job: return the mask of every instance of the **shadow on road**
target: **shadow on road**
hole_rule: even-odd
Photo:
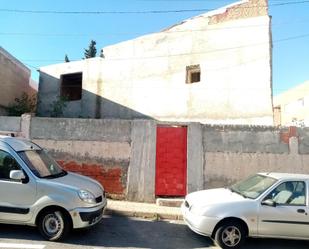
[[[124,217],[110,216],[106,216],[101,223],[91,229],[83,230],[74,230],[64,242],[60,243],[48,243],[47,248],[60,248],[63,246],[66,248],[73,248],[81,246],[93,247],[122,248],[151,248],[155,249],[174,248],[181,249],[206,248],[216,248],[213,243],[209,238],[197,235],[191,231],[184,225],[176,222],[160,221],[153,221],[138,219],[132,219]],[[279,240],[267,239],[249,239],[243,248],[248,249],[305,249],[309,248],[309,242],[305,241]],[[29,241],[29,245],[33,241],[46,244],[38,232],[36,228],[7,225],[0,225],[0,230],[1,238],[6,239],[22,240],[25,242]]]
[[[213,245],[212,241],[208,238],[196,234],[190,231],[185,225],[169,221],[154,221],[139,219],[133,219],[124,217],[112,216],[105,216],[101,223],[92,228],[80,230],[74,230],[62,243],[47,243],[42,238],[36,228],[22,226],[4,225],[0,225],[0,232],[1,238],[20,241],[31,244],[32,242],[36,243],[47,244],[47,248],[59,248],[63,246],[65,248],[73,248],[81,246],[91,247],[124,248],[177,248],[181,249],[198,248],[205,248],[212,247]]]
[[[246,249],[305,249],[309,248],[309,241],[299,240],[294,240],[274,239],[257,239],[249,238],[247,242],[244,246],[243,248]]]
[[[137,219],[131,219],[123,217],[111,216],[105,218],[101,224],[94,229],[82,230],[73,232],[66,242],[79,245],[95,246],[113,248],[113,247],[122,248],[163,248],[177,248],[181,249],[198,248],[206,248],[213,245],[212,241],[208,238],[200,236],[191,232],[185,225],[173,222],[165,221],[153,221]]]

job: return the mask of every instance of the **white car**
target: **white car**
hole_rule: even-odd
[[[82,228],[91,226],[97,223],[102,219],[104,210],[107,204],[103,187],[96,181],[90,178],[76,174],[64,171],[52,158],[48,156],[42,148],[28,140],[4,136],[0,136],[0,223],[27,225],[34,226],[38,226],[40,232],[46,239],[55,241],[61,239],[73,228]]]
[[[281,173],[259,173],[229,187],[194,192],[187,195],[181,208],[184,219],[190,229],[199,234],[211,237],[221,248],[240,248],[247,237],[259,237],[309,240],[309,220],[308,193],[309,175]]]

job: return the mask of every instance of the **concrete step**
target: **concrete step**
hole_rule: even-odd
[[[123,201],[120,201],[108,199],[107,208],[105,214],[116,215],[126,216],[131,217],[137,217],[153,219],[158,220],[164,219],[173,220],[183,220],[180,208],[176,207],[159,206],[154,203],[143,203]]]
[[[176,207],[180,207],[184,200],[184,198],[157,198],[156,200],[156,204],[159,206]]]

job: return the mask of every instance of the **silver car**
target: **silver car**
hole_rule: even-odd
[[[62,239],[73,228],[82,228],[91,226],[99,222],[102,218],[104,210],[107,204],[103,187],[96,181],[90,178],[76,174],[64,171],[42,148],[28,140],[4,136],[0,136],[0,223],[29,225],[32,226],[38,226],[40,232],[46,239],[54,241]]]
[[[309,175],[278,173],[259,173],[229,187],[225,188],[213,189],[195,192],[187,195],[185,201],[182,205],[182,211],[184,219],[188,226],[196,233],[213,238],[218,245],[224,249],[239,248],[243,243],[247,237],[260,237],[309,240],[309,220],[308,193]]]

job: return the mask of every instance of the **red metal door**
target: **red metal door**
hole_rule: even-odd
[[[156,161],[156,181],[155,192],[156,196],[185,196],[187,187],[187,127],[157,127]]]

